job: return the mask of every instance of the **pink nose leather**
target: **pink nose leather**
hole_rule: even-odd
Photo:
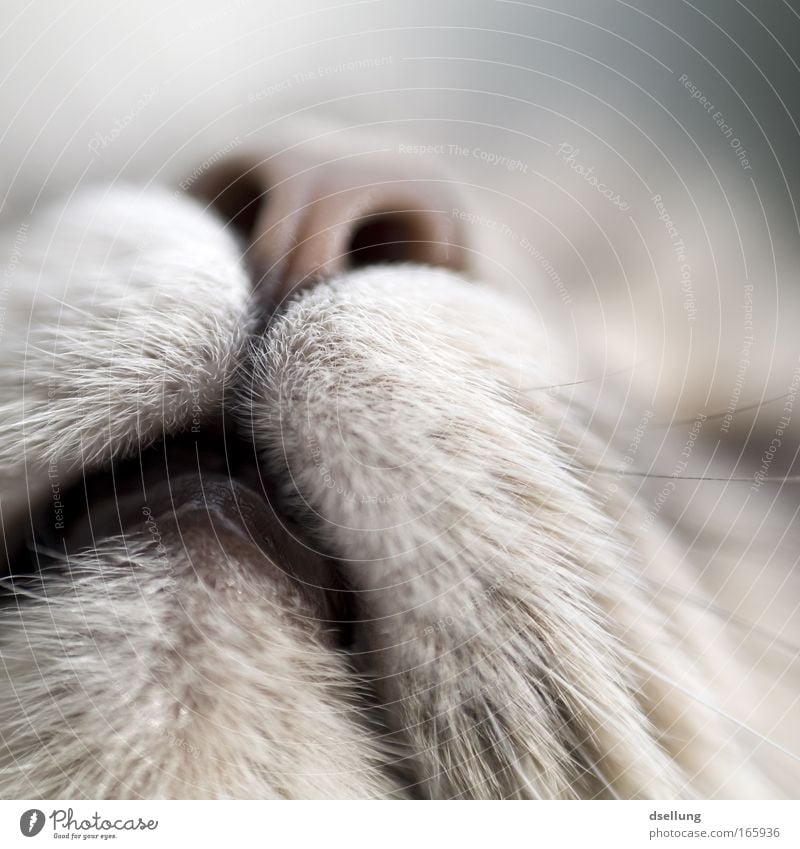
[[[294,291],[350,269],[386,262],[413,262],[463,270],[468,266],[462,222],[452,214],[459,196],[448,181],[425,167],[419,159],[409,162],[394,154],[381,152],[359,157],[326,157],[321,154],[290,150],[271,155],[256,151],[235,155],[208,169],[193,187],[193,193],[216,209],[245,240],[246,258],[260,292],[274,306]]]

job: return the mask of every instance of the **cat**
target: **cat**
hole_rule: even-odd
[[[798,631],[793,492],[768,470],[757,477],[760,455],[729,484],[731,463],[714,448],[714,412],[671,423],[599,372],[575,382],[555,332],[544,335],[529,303],[468,274],[418,263],[376,264],[335,273],[265,309],[231,227],[204,204],[165,189],[114,186],[82,190],[8,232],[0,370],[0,488],[5,554],[0,632],[0,794],[4,798],[795,798],[800,774],[791,739],[798,720]]]

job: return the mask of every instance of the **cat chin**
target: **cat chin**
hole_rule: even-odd
[[[363,722],[363,712],[355,698],[360,685],[343,654],[331,648],[318,615],[278,564],[241,559],[233,547],[218,551],[218,570],[208,569],[208,540],[190,539],[182,546],[165,534],[158,544],[147,534],[100,541],[95,550],[70,558],[68,575],[53,571],[27,586],[20,607],[0,610],[0,721],[0,795],[8,798],[387,798],[400,792],[388,766],[396,757]]]

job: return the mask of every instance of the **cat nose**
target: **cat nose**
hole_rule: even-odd
[[[463,218],[459,216],[459,196],[453,182],[424,163],[419,157],[409,162],[399,155],[385,152],[335,157],[286,150],[272,155],[256,152],[234,155],[205,170],[192,186],[192,193],[214,208],[244,241],[246,259],[258,289],[273,308],[294,291],[343,272],[372,264],[406,262],[420,263],[462,271],[468,267]]]

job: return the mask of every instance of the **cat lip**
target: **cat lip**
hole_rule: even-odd
[[[237,478],[218,472],[204,473],[186,472],[167,478],[148,491],[147,503],[141,508],[144,519],[177,530],[183,536],[200,533],[227,539],[232,535],[242,543],[255,545],[272,560],[282,559],[291,545],[284,537],[292,535],[285,522],[278,516],[265,496]]]
[[[239,440],[234,431],[210,424],[197,433],[189,432],[165,439],[107,467],[82,473],[61,495],[63,506],[61,521],[56,526],[49,515],[38,524],[37,535],[49,550],[71,553],[95,546],[104,538],[129,535],[141,531],[146,521],[157,517],[169,523],[171,513],[205,512],[209,519],[213,516],[244,533],[245,518],[255,539],[267,533],[259,523],[257,515],[269,513],[268,501],[260,481],[255,450]]]
[[[224,578],[232,559],[250,572],[267,570],[272,577],[272,585],[278,592],[290,582],[315,613],[313,621],[339,625],[343,618],[343,589],[333,561],[306,545],[301,539],[301,530],[274,509],[262,486],[256,489],[239,479],[218,471],[200,474],[190,471],[169,477],[150,490],[140,521],[157,542],[174,552],[182,550],[189,556],[193,569],[211,583]],[[286,595],[283,600],[291,607],[291,595]]]
[[[189,471],[165,479],[149,491],[141,512],[157,519],[171,520],[180,523],[184,517],[205,516],[218,519],[241,535],[249,529],[260,531],[264,523],[263,518],[267,511],[264,497],[234,478],[215,472],[199,475]]]
[[[232,428],[209,422],[197,433],[189,432],[165,439],[103,469],[83,473],[61,492],[62,522],[54,523],[50,501],[34,514],[34,537],[27,547],[35,553],[19,564],[28,573],[52,556],[58,559],[92,548],[113,537],[170,540],[170,545],[185,547],[202,536],[206,549],[213,544],[221,557],[227,548],[235,548],[239,556],[256,563],[267,560],[311,583],[326,582],[329,570],[323,563],[325,558],[302,542],[304,531],[275,509],[269,490],[271,482],[261,477],[255,447]]]

